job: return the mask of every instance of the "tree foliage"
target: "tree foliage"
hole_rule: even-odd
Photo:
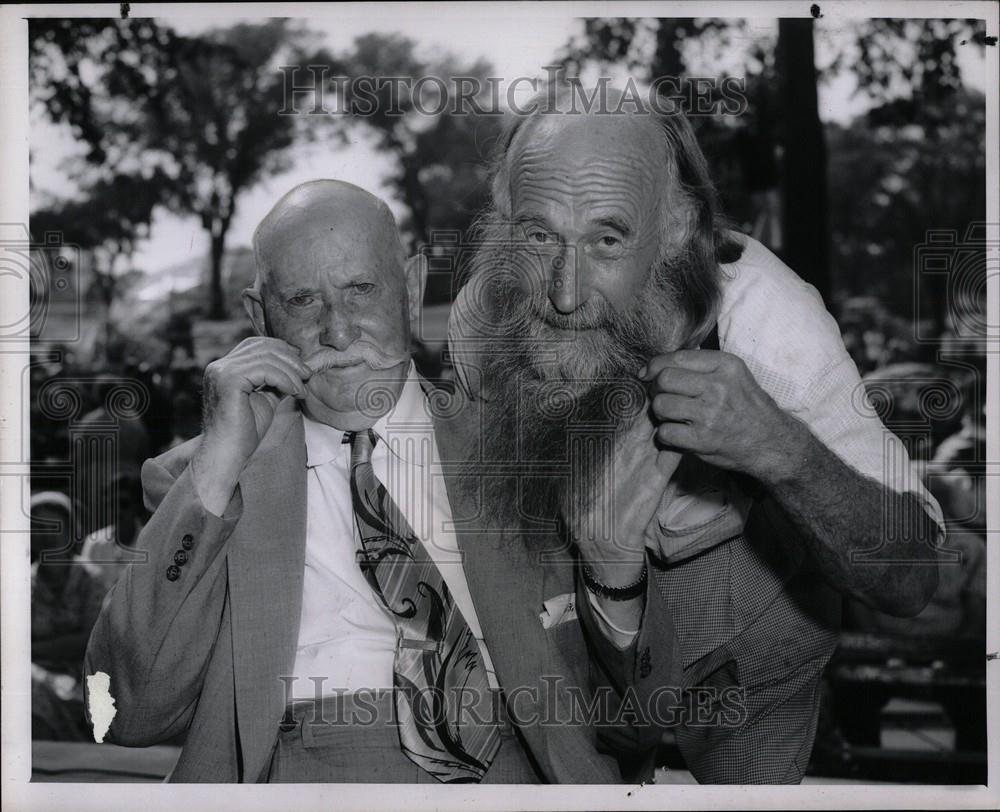
[[[879,296],[895,312],[909,317],[914,314],[914,248],[925,241],[928,229],[952,229],[961,240],[971,224],[985,220],[985,101],[981,93],[962,89],[952,94],[941,106],[942,120],[935,124],[917,123],[896,109],[876,108],[847,128],[831,124],[827,129],[830,153],[832,236],[838,274],[838,286],[844,296],[869,291]],[[926,277],[921,293],[933,296]],[[934,314],[943,327],[943,312]]]
[[[956,229],[961,235],[970,223],[985,219],[984,149],[985,111],[983,96],[965,89],[957,56],[960,48],[984,48],[985,30],[981,20],[903,20],[871,19],[857,22],[851,41],[826,64],[817,66],[816,79],[819,85],[850,73],[872,109],[846,126],[824,124],[827,192],[810,191],[827,197],[830,241],[831,288],[824,291],[833,301],[875,290],[897,313],[913,314],[913,249],[924,241],[927,229]],[[780,60],[778,39],[750,31],[745,20],[705,19],[584,19],[581,34],[567,43],[560,58],[572,76],[588,66],[623,65],[638,78],[687,74],[686,43],[698,38],[698,45],[717,51],[708,61],[741,51],[748,109],[738,117],[695,117],[692,122],[713,170],[727,213],[746,229],[755,221],[759,190],[777,186],[781,173],[795,183],[804,179],[800,171],[788,176],[789,152],[801,150],[802,110],[789,109]],[[797,199],[807,199],[810,189],[806,183]]]
[[[472,103],[456,112],[453,100],[440,99],[440,84],[420,81],[428,76],[444,79],[446,92],[453,93],[452,77],[471,77],[478,81],[483,92],[475,97],[481,110],[489,110],[487,78],[491,73],[491,65],[483,59],[466,65],[448,53],[424,57],[413,40],[400,35],[371,33],[357,38],[348,52],[329,58],[349,77],[409,77],[410,83],[399,86],[397,99],[390,99],[391,88],[386,84],[375,94],[379,102],[370,115],[357,115],[334,119],[342,133],[361,126],[374,134],[378,148],[394,157],[394,165],[386,179],[406,207],[407,216],[400,225],[415,249],[455,254],[457,247],[454,235],[465,234],[487,201],[488,160],[501,126],[497,115],[475,113]],[[429,303],[448,302],[453,297],[452,282],[445,273],[430,278],[425,301]]]
[[[132,258],[139,240],[148,235],[154,209],[162,200],[163,179],[160,172],[154,171],[147,176],[119,174],[99,178],[84,190],[80,198],[60,201],[31,213],[31,225],[33,236],[38,239],[51,232],[59,233],[63,244],[76,247],[89,268],[89,288],[80,291],[86,301],[97,301],[108,315],[117,298],[132,279]],[[105,318],[104,347],[106,353],[111,348],[114,332],[110,318]]]
[[[139,240],[147,236],[154,209],[161,201],[163,180],[159,171],[153,171],[148,178],[135,175],[115,175],[98,179],[83,191],[81,198],[61,201],[32,213],[31,224],[35,235],[56,231],[60,233],[63,241],[89,253],[92,258],[95,285],[101,294],[99,298],[108,305],[113,301],[120,260],[130,260]]]
[[[288,150],[295,141],[295,117],[281,116],[283,85],[277,62],[292,56],[304,37],[284,20],[276,19],[260,24],[242,24],[187,37],[150,19],[108,20],[68,19],[37,19],[30,21],[32,98],[57,122],[66,122],[87,148],[87,166],[80,169],[81,176],[133,175],[136,184],[156,173],[160,195],[159,202],[180,214],[196,216],[211,240],[211,317],[224,316],[221,277],[226,239],[240,194],[266,175],[288,167]]]

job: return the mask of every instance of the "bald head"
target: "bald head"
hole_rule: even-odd
[[[508,160],[513,163],[523,158],[526,151],[544,144],[567,151],[567,157],[581,165],[596,155],[620,156],[630,169],[665,173],[668,167],[668,151],[663,132],[650,116],[626,112],[617,114],[592,112],[575,114],[537,114],[528,118],[512,137],[508,150]]]
[[[376,383],[393,388],[404,379],[409,369],[411,315],[418,312],[422,299],[424,278],[419,260],[406,261],[394,219],[384,202],[354,185],[334,180],[321,180],[300,185],[281,198],[256,229],[254,241],[257,274],[254,286],[244,291],[244,302],[257,333],[288,343],[315,373],[309,378],[304,406],[310,416],[346,431],[373,425],[376,417],[365,412],[364,401]]]
[[[405,255],[392,212],[384,202],[367,191],[347,182],[335,180],[316,180],[299,185],[284,195],[263,218],[255,231],[253,238],[256,267],[255,287],[259,288],[267,274],[273,257],[286,251],[289,243],[310,234],[341,233],[348,239],[364,241],[379,246],[392,256],[401,272],[404,264]]]
[[[493,189],[498,204],[502,209],[509,195],[509,173],[521,161],[534,159],[539,150],[545,150],[547,157],[557,153],[567,166],[584,168],[596,158],[618,161],[617,173],[638,178],[656,176],[662,181],[674,174],[673,150],[662,117],[649,111],[635,110],[622,104],[622,92],[613,88],[605,88],[605,101],[590,108],[577,109],[574,92],[566,86],[559,86],[555,104],[540,104],[532,106],[533,114],[511,118],[502,154],[497,162],[496,179]]]

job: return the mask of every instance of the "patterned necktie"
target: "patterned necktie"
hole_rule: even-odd
[[[401,748],[407,757],[442,783],[469,783],[481,781],[501,745],[498,725],[478,719],[474,723],[455,717],[462,709],[462,691],[473,691],[478,700],[490,690],[487,675],[477,643],[436,566],[374,472],[370,457],[378,437],[371,430],[344,435],[351,446],[351,498],[362,544],[357,559],[367,582],[393,617],[398,637],[394,661],[394,694]]]

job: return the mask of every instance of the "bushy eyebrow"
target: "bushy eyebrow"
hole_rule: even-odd
[[[544,226],[550,229],[551,225],[545,216],[537,213],[532,213],[531,212],[518,215],[514,218],[514,224],[519,225],[524,225],[535,224]]]
[[[283,298],[288,299],[303,295],[315,295],[318,291],[311,288],[295,287],[297,288],[290,288],[281,290],[280,293]]]
[[[631,235],[633,230],[631,225],[623,219],[617,216],[612,215],[599,218],[595,221],[597,225],[613,228],[619,232],[623,237],[627,237]]]
[[[608,215],[597,218],[591,222],[595,225],[601,227],[611,228],[617,231],[624,237],[630,236],[633,232],[633,226],[623,218],[616,215]],[[528,212],[514,217],[514,223],[521,226],[535,224],[543,226],[550,230],[554,230],[545,216],[537,213]]]
[[[359,269],[354,272],[346,279],[335,285],[338,289],[345,289],[357,286],[363,284],[376,284],[380,281],[380,277],[368,269]]]
[[[335,288],[346,289],[361,284],[377,284],[379,280],[369,270],[359,269],[348,278],[335,284]],[[319,288],[297,286],[278,290],[278,295],[285,300],[291,299],[300,296],[323,296],[323,291]]]

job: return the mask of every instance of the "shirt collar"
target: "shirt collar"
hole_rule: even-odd
[[[372,428],[381,442],[376,448],[383,447],[405,462],[421,463],[419,455],[415,456],[410,452],[417,444],[402,442],[390,442],[390,437],[398,437],[401,432],[411,433],[432,430],[433,428],[420,378],[411,360],[407,377],[394,407],[379,419]],[[303,414],[303,420],[307,458],[306,467],[314,467],[331,462],[344,453],[343,442],[345,432],[314,420]]]

